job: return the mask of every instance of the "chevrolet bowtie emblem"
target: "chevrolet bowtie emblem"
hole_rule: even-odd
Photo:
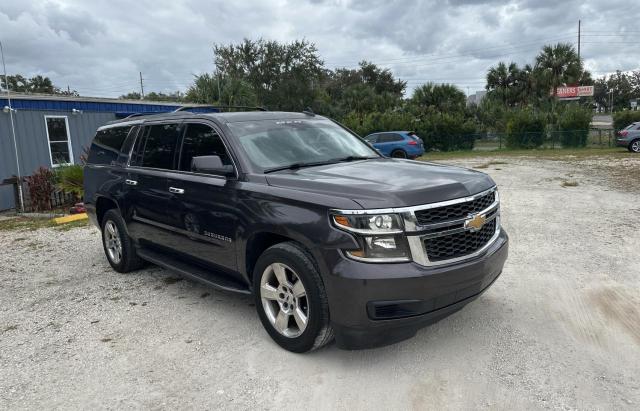
[[[478,214],[473,217],[465,221],[464,226],[464,228],[469,229],[472,231],[478,231],[482,229],[486,222],[486,217],[487,216]]]

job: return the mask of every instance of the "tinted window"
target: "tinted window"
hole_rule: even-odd
[[[365,137],[365,140],[370,143],[372,144],[377,142],[378,138],[378,135],[372,135]]]
[[[144,148],[142,156],[142,167],[165,169],[172,169],[174,157],[176,150],[179,133],[179,128],[178,124],[162,124],[149,126],[144,144]]]
[[[192,158],[197,156],[216,155],[220,157],[224,165],[233,165],[220,136],[210,127],[203,124],[189,124],[183,139],[179,165],[179,169],[183,171],[191,171],[191,164]]]
[[[116,161],[122,147],[123,143],[132,127],[115,127],[98,131],[91,145],[88,162],[98,164],[110,164]]]
[[[132,166],[142,166],[142,161],[144,146],[147,134],[148,134],[150,127],[147,126],[142,128],[138,133],[131,156],[129,163]]]
[[[378,142],[391,142],[402,141],[403,139],[399,134],[391,133],[383,133],[385,134],[381,134],[379,139]]]

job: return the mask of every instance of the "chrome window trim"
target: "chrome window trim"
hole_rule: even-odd
[[[144,137],[140,135],[145,126],[150,126],[162,124],[177,124],[181,127],[184,126],[188,127],[189,124],[203,124],[213,129],[216,133],[222,142],[232,162],[235,176],[234,179],[239,179],[239,169],[234,158],[226,142],[217,128],[213,126],[207,121],[196,121],[183,120],[179,123],[162,121],[158,122],[145,122],[140,124],[132,145],[129,151],[125,169],[140,170],[146,170],[172,172],[196,176],[227,180],[227,177],[213,174],[209,174],[173,169],[164,169],[140,166],[131,166],[130,162],[137,139]],[[178,155],[181,155],[182,145],[187,127],[181,133],[179,140]]]
[[[359,261],[372,263],[381,262],[406,262],[411,261],[426,267],[433,267],[446,265],[473,259],[487,251],[499,238],[501,231],[501,222],[499,206],[500,201],[496,186],[489,189],[473,195],[456,199],[422,205],[395,208],[348,210],[340,210],[334,209],[330,210],[331,215],[340,214],[358,215],[381,214],[399,214],[403,223],[411,257],[397,261],[397,258],[383,258],[371,259],[355,257],[345,253],[346,257]],[[450,230],[437,233],[424,233],[425,230],[444,227],[464,223],[466,219],[459,219],[440,222],[422,226],[417,224],[415,213],[417,211],[442,207],[473,201],[495,191],[495,201],[486,208],[471,215],[485,215],[494,211],[494,214],[488,218],[487,222],[496,220],[496,228],[494,234],[485,245],[472,253],[462,256],[434,262],[429,261],[424,243],[430,239],[453,234]],[[459,231],[470,231],[465,228]],[[382,234],[392,234],[390,233],[378,233]]]

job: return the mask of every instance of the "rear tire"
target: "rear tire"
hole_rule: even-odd
[[[116,209],[110,209],[104,215],[102,221],[102,238],[104,251],[108,261],[114,270],[121,273],[126,273],[140,268],[144,265],[144,261],[137,256],[135,248],[131,239],[127,233],[125,223],[119,213]]]
[[[395,150],[391,153],[391,157],[396,158],[401,158],[405,159],[407,158],[407,154],[404,150],[398,149],[399,150]]]
[[[329,320],[329,308],[324,286],[313,258],[302,246],[293,242],[283,242],[268,248],[259,258],[253,271],[253,286],[255,303],[261,322],[272,339],[283,348],[291,352],[302,353],[317,349],[329,343],[333,338],[333,332]]]
[[[628,149],[630,152],[639,153],[640,153],[640,139],[635,139],[629,144]]]

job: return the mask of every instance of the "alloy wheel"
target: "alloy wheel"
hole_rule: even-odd
[[[274,263],[266,267],[262,275],[260,285],[260,297],[267,318],[276,331],[286,337],[295,338],[301,335],[307,327],[309,316],[309,307],[306,290],[299,276],[287,265],[280,263]]]
[[[637,140],[632,143],[631,148],[633,152],[640,153],[640,140]]]
[[[109,259],[115,264],[119,264],[122,259],[122,244],[119,231],[116,225],[113,221],[109,220],[105,224],[103,233],[105,246]]]

